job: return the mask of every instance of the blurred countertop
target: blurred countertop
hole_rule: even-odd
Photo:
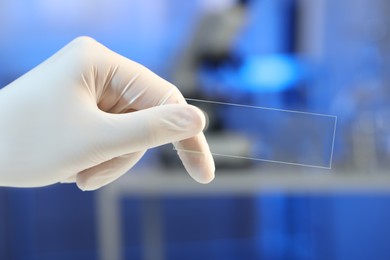
[[[210,184],[200,184],[195,181],[188,175],[184,169],[167,170],[162,168],[147,169],[143,168],[130,171],[123,177],[102,189],[109,192],[117,190],[120,193],[146,195],[193,195],[200,196],[232,194],[243,195],[248,195],[265,192],[317,193],[332,192],[390,192],[390,174],[384,170],[373,173],[360,173],[349,171],[339,171],[315,169],[308,168],[276,171],[259,168],[223,170],[216,170],[216,177]]]

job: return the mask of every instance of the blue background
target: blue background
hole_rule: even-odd
[[[220,82],[226,75],[237,77],[237,69],[242,72],[241,84],[234,94],[225,98],[256,105],[334,114],[340,118],[334,157],[334,173],[346,171],[373,173],[387,171],[390,152],[389,94],[389,24],[388,13],[390,7],[386,2],[366,0],[318,1],[319,7],[305,1],[283,0],[259,0],[252,2],[246,14],[248,22],[238,33],[229,51],[231,55],[239,58],[239,64],[224,64],[216,69],[205,66],[202,72],[207,80]],[[198,198],[189,196],[179,197],[163,196],[156,198],[160,204],[165,243],[164,254],[167,259],[389,259],[388,241],[390,232],[390,194],[372,191],[368,194],[357,191],[349,193],[307,193],[303,191],[291,194],[283,190],[238,197],[232,195]],[[162,0],[158,1],[124,0],[110,1],[64,1],[0,0],[0,86],[4,86],[33,68],[78,35],[92,36],[115,51],[148,67],[166,79],[174,81],[174,68],[182,54],[190,44],[197,25],[207,10],[217,10],[217,5],[209,9],[205,8],[205,1]],[[96,192],[82,192],[73,185],[54,185],[50,187],[31,189],[0,188],[0,259],[20,260],[69,259],[99,259],[96,224]],[[127,259],[140,259],[144,256],[142,240],[142,206],[151,198],[135,197],[121,199],[121,213],[125,234],[123,238],[123,252]],[[360,168],[353,159],[354,150],[351,135],[365,119],[368,114],[369,123],[374,125],[376,164],[374,168]],[[306,30],[320,34],[305,34],[297,29],[305,2],[314,18],[319,11],[323,16],[320,29],[316,22],[306,24]],[[267,76],[253,82],[251,71],[259,69],[258,58],[267,69]],[[218,93],[205,85],[203,91],[212,99],[219,99]],[[305,50],[303,42],[311,43],[315,51]],[[287,76],[280,78],[280,69],[287,69]],[[221,89],[232,94],[228,83]]]

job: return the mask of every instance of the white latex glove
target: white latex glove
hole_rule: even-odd
[[[182,149],[203,151],[199,153],[178,152],[185,167],[191,176],[200,183],[209,183],[214,177],[214,163],[204,136],[202,132],[205,122],[202,112],[193,106],[188,105],[177,88],[142,66],[113,52],[89,37],[79,37],[67,45],[47,60],[4,88],[0,92],[0,186],[27,187],[44,186],[59,182],[77,182],[78,187],[83,190],[91,190],[96,189],[113,181],[128,171],[143,155],[147,149],[171,142]]]

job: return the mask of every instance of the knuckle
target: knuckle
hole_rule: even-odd
[[[73,40],[73,42],[79,45],[84,46],[89,46],[94,45],[98,42],[95,39],[89,36],[79,36]]]

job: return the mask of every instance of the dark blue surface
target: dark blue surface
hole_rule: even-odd
[[[94,259],[96,254],[96,243],[94,201],[93,193],[84,193],[78,190],[72,185],[60,185],[51,187],[36,189],[10,189],[2,188],[0,195],[0,234],[0,248],[6,249],[0,251],[0,259],[13,259],[17,260],[32,259]]]
[[[198,199],[189,197],[179,198],[168,197],[160,199],[160,213],[165,245],[164,251],[167,259],[305,259],[338,259],[342,260],[357,259],[390,259],[388,244],[390,233],[390,195],[321,195],[309,196],[303,195],[289,196],[281,194],[263,195],[256,198],[235,198],[230,196]],[[97,259],[97,242],[96,221],[93,192],[81,192],[71,185],[60,185],[47,188],[29,190],[11,189],[1,189],[0,194],[0,259],[20,260],[57,259]],[[123,199],[121,215],[124,235],[123,245],[126,259],[141,259],[143,255],[142,232],[142,209],[145,198],[135,198]]]

